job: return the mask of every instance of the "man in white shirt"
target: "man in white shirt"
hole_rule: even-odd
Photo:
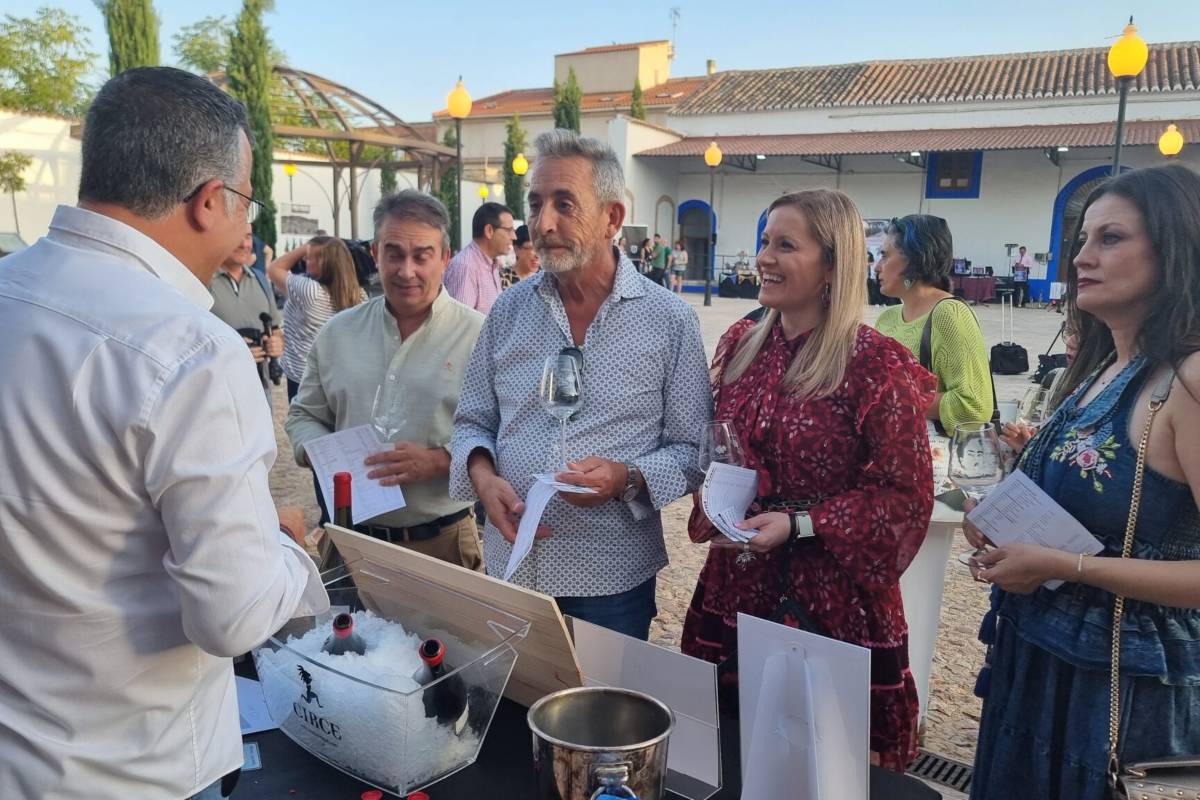
[[[205,79],[167,67],[124,71],[104,85],[86,115],[78,207],[58,207],[47,237],[0,263],[0,316],[8,333],[0,342],[0,465],[0,653],[0,798],[51,800],[170,800],[227,797],[243,759],[231,658],[261,643],[294,614],[325,610],[329,604],[311,559],[282,532],[266,481],[276,448],[250,351],[238,334],[210,313],[207,285],[257,209],[249,179],[252,159],[245,109]]]

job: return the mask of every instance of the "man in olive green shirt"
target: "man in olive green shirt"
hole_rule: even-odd
[[[485,317],[452,298],[441,285],[449,257],[448,216],[443,205],[432,197],[410,189],[381,199],[375,210],[375,240],[371,248],[379,268],[384,295],[335,315],[320,332],[310,351],[305,371],[285,424],[298,463],[306,465],[304,444],[331,432],[374,422],[376,394],[391,418],[392,449],[368,458],[368,478],[403,487],[407,507],[373,518],[355,527],[367,534],[476,570],[483,569],[478,533],[469,503],[450,499],[448,491],[449,445],[454,414],[467,363]]]

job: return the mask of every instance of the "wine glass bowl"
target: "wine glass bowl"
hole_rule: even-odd
[[[992,422],[982,423],[964,423],[957,425],[951,439],[948,477],[966,496],[977,502],[982,500],[1004,479],[1006,468],[998,430]]]
[[[734,424],[727,420],[716,420],[706,426],[698,454],[698,466],[706,473],[713,462],[724,463],[740,467],[745,465],[745,458]]]
[[[561,459],[558,471],[565,472],[569,471],[567,465],[566,426],[568,419],[577,413],[582,405],[582,379],[581,358],[576,348],[566,348],[558,354],[545,359],[538,387],[538,396],[548,414],[559,421],[559,455]]]
[[[399,388],[393,384],[390,390],[384,385],[379,385],[376,391],[372,407],[371,426],[381,443],[388,443],[397,441],[407,421],[407,417]]]
[[[1017,421],[1022,424],[1036,429],[1040,428],[1052,414],[1053,410],[1051,405],[1052,393],[1050,389],[1038,386],[1029,388],[1018,406],[1018,412]]]

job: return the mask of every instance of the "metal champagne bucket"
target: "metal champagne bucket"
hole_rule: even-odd
[[[674,715],[667,706],[646,694],[618,688],[585,687],[565,690],[548,695],[534,704],[528,712],[528,723],[532,732],[536,781],[535,800],[600,800],[606,798],[660,800],[664,797],[667,768],[668,740],[674,726]]]

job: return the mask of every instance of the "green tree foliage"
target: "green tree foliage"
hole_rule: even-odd
[[[160,62],[159,35],[159,19],[154,10],[152,0],[96,0],[96,4],[103,14],[109,39],[110,53],[110,75],[116,75],[130,68],[144,66],[157,66]]]
[[[262,18],[263,13],[272,9],[271,0],[245,0],[230,36],[228,74],[230,92],[245,104],[254,136],[254,163],[251,177],[254,194],[265,206],[254,222],[254,233],[274,249],[276,236],[276,209],[273,199],[273,184],[272,167],[274,147],[270,101],[271,65],[269,61],[270,48]]]
[[[33,162],[32,157],[27,154],[9,151],[0,156],[0,191],[8,192],[11,198],[15,231],[20,236],[19,222],[15,194],[25,189],[26,185],[23,173]]]
[[[525,219],[524,194],[524,178],[515,174],[512,167],[512,163],[517,154],[524,153],[527,146],[526,131],[521,127],[518,114],[507,120],[506,127],[507,137],[505,142],[504,177],[505,204],[512,212],[514,217],[518,219]]]
[[[561,85],[556,81],[554,85],[554,100],[553,115],[556,128],[570,129],[577,133],[581,131],[580,122],[582,98],[582,91],[573,68],[570,68],[566,82]]]
[[[91,91],[83,79],[95,56],[86,46],[87,28],[80,23],[78,18],[58,9],[40,7],[33,17],[17,17],[6,13],[0,25],[0,106],[19,110],[68,116],[77,116],[83,113],[90,101]]]
[[[226,70],[229,58],[229,45],[232,26],[224,16],[209,16],[189,25],[183,26],[173,37],[173,52],[179,65],[204,75]]]
[[[461,250],[460,232],[461,228],[459,222],[460,207],[458,195],[458,181],[457,166],[452,164],[442,175],[439,187],[433,193],[446,207],[449,213],[450,221],[450,235],[452,247],[455,251]],[[443,144],[449,147],[456,147],[455,129],[451,125],[443,136]]]
[[[396,192],[397,186],[396,173],[394,169],[385,167],[380,170],[380,192],[381,196],[387,196]],[[385,160],[392,160],[394,157],[394,152],[389,152],[384,155]]]
[[[630,116],[635,119],[642,120],[646,120],[646,111],[644,103],[643,90],[640,82],[640,78],[636,78],[632,92],[631,101]]]

